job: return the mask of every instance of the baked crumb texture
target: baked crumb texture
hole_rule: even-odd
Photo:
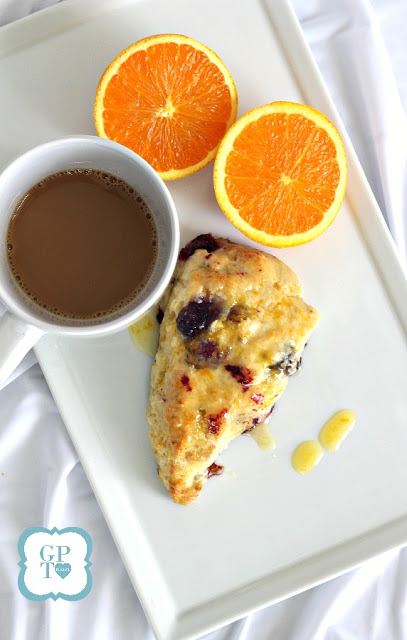
[[[205,481],[213,474],[215,460],[233,438],[263,421],[271,412],[275,403],[287,386],[288,378],[301,366],[301,353],[318,320],[318,312],[302,300],[299,280],[292,270],[274,256],[206,234],[195,239],[182,250],[172,281],[160,305],[163,315],[160,330],[160,343],[152,370],[148,415],[151,446],[158,463],[159,474],[171,497],[177,503],[188,505],[197,499]]]

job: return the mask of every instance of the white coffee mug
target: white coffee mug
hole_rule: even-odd
[[[115,332],[128,326],[150,310],[162,295],[169,282],[176,263],[179,249],[179,225],[174,203],[165,184],[152,167],[139,156],[124,146],[103,138],[83,135],[66,137],[43,144],[25,153],[9,164],[0,175],[0,299],[8,310],[0,318],[0,385],[7,379],[28,351],[44,333],[54,333],[73,336],[98,336]],[[154,270],[145,287],[132,306],[125,308],[122,315],[93,324],[81,325],[53,316],[36,305],[19,288],[8,267],[6,243],[7,229],[10,218],[20,199],[38,182],[45,177],[62,170],[79,167],[102,170],[118,176],[138,191],[150,206],[158,232],[157,257]]]

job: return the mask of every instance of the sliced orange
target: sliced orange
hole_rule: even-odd
[[[134,43],[116,57],[104,72],[97,90],[94,108],[94,118],[98,134],[125,145],[143,157],[166,180],[176,179],[193,173],[204,167],[215,157],[218,145],[229,127],[236,120],[237,108],[237,95],[233,79],[221,59],[206,46],[186,36],[165,34],[149,37]]]
[[[218,149],[214,169],[214,188],[219,205],[230,221],[248,237],[264,245],[279,247],[294,246],[308,242],[322,233],[334,220],[344,197],[347,172],[346,156],[341,138],[335,127],[323,114],[309,106],[288,102],[275,102],[254,109],[243,116],[229,129]]]

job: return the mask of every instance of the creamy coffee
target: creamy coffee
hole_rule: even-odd
[[[157,253],[157,231],[150,208],[140,194],[124,181],[109,173],[93,169],[75,168],[53,174],[40,181],[20,200],[10,220],[7,235],[7,257],[10,270],[19,288],[37,305],[48,312],[67,320],[96,322],[119,313],[133,304],[145,286],[155,266]]]

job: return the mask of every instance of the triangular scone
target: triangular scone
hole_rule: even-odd
[[[196,238],[181,251],[173,280],[162,303],[164,313],[160,331],[160,342],[152,372],[148,415],[151,445],[159,466],[159,474],[174,501],[183,504],[189,504],[196,500],[206,479],[216,470],[215,459],[233,438],[265,419],[270,413],[274,404],[286,387],[289,375],[299,367],[302,350],[318,321],[318,313],[301,299],[301,286],[296,275],[282,261],[260,251],[234,244],[207,234]]]

